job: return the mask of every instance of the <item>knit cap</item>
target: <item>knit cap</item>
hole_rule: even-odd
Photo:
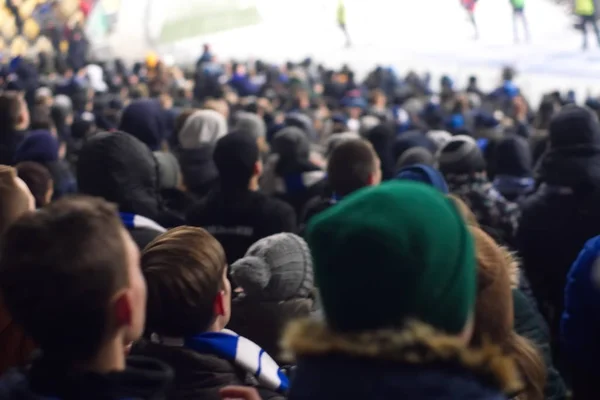
[[[438,155],[438,162],[440,171],[445,174],[468,174],[485,171],[486,165],[484,157],[476,142],[472,137],[464,135],[459,135],[452,138],[442,149]]]
[[[496,147],[494,151],[495,165],[495,171],[496,175],[504,175],[518,177],[531,177],[533,174],[533,167],[532,154],[529,142],[525,139],[516,135],[512,135],[502,140]]]
[[[313,267],[310,252],[306,243],[301,237],[290,233],[280,233],[260,240],[250,247],[245,256],[231,265],[232,275],[236,283],[242,287],[246,296],[260,300],[281,301],[297,298],[306,298],[311,294],[314,288],[314,282]]]
[[[27,212],[35,208],[34,200],[25,183],[17,177],[16,170],[12,167],[0,165],[0,234],[4,233],[10,225]]]
[[[379,186],[363,189],[345,198],[341,202],[311,219],[307,232],[307,241],[312,252],[317,286],[320,291],[327,321],[332,329],[343,332],[354,332],[403,327],[407,321],[415,319],[452,334],[461,333],[473,311],[476,285],[474,244],[472,238],[457,210],[447,198],[436,190],[420,183],[401,181],[390,181]]]
[[[401,169],[395,179],[414,181],[424,183],[437,189],[444,194],[449,194],[449,189],[447,184],[441,173],[434,168],[428,165],[416,164]]]
[[[267,132],[267,127],[265,121],[259,116],[253,113],[245,112],[239,112],[236,116],[236,123],[234,129],[236,131],[240,131],[250,135],[256,140],[262,137],[265,137]]]

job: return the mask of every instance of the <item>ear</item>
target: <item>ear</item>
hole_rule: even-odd
[[[263,166],[262,161],[258,160],[255,164],[254,166],[253,175],[256,176],[261,176],[263,172]]]
[[[115,322],[118,327],[130,326],[132,322],[132,302],[129,295],[128,291],[123,291],[118,294],[114,303]]]
[[[225,296],[223,291],[219,291],[215,299],[213,307],[214,309],[214,315],[217,316],[224,316],[225,314]]]
[[[371,173],[368,178],[367,181],[367,186],[374,186],[375,182],[375,173]]]

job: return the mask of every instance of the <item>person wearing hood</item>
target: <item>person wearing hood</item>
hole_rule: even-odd
[[[262,238],[282,232],[296,232],[296,215],[291,206],[280,200],[271,198],[260,192],[258,182],[262,173],[262,164],[256,142],[252,137],[243,132],[233,132],[218,140],[213,157],[219,176],[218,185],[201,201],[190,209],[187,215],[187,225],[202,227],[212,234],[223,245],[229,265],[243,257],[250,246]]]
[[[213,160],[213,154],[215,146],[218,140],[227,134],[228,130],[227,121],[223,115],[213,110],[198,110],[187,116],[177,134],[179,144],[178,157],[182,171],[185,185],[191,193],[200,198],[206,196],[218,181],[218,172]]]
[[[54,185],[52,176],[47,168],[42,164],[35,162],[26,161],[16,165],[16,168],[19,178],[25,182],[32,194],[35,200],[35,207],[38,209],[50,204],[52,200],[54,192]]]
[[[29,128],[30,118],[29,110],[23,97],[18,92],[5,91],[0,96],[0,164],[9,165],[13,165],[15,152],[18,147],[28,134],[27,128]]]
[[[152,153],[145,144],[129,134],[122,132],[111,133],[105,132],[97,134],[85,143],[80,153],[80,157],[77,166],[77,177],[81,193],[93,196],[101,197],[117,205],[123,222],[140,248],[144,248],[147,244],[167,228],[181,225],[183,221],[164,206],[159,191],[159,180],[157,163]]]
[[[269,147],[266,140],[267,130],[267,126],[263,118],[256,114],[248,112],[238,112],[236,115],[236,122],[234,126],[234,131],[241,131],[252,136],[257,142],[261,156],[261,158],[267,155],[269,151]]]
[[[418,164],[407,166],[401,169],[395,179],[400,180],[406,180],[424,183],[435,188],[444,194],[448,194],[449,190],[448,186],[442,174],[434,168],[428,165]]]
[[[183,183],[183,178],[178,160],[175,155],[169,152],[163,152],[159,151],[153,153],[157,163],[160,193],[166,207],[184,218],[187,211],[194,203],[194,199],[192,195],[188,193]]]
[[[313,313],[315,306],[315,289],[311,255],[307,243],[300,237],[290,233],[280,233],[260,240],[250,247],[245,256],[231,265],[232,277],[244,292],[232,301],[232,315],[228,328],[251,340],[261,347],[281,365],[284,361],[281,357],[280,341],[289,322],[296,319],[308,317]]]
[[[39,130],[31,132],[27,138],[23,141],[16,151],[14,162],[19,163],[29,161],[40,163],[46,167],[52,175],[52,179],[54,183],[54,190],[53,199],[57,199],[63,196],[77,192],[77,182],[69,165],[60,155],[60,145],[58,140],[48,131]]]
[[[503,393],[516,393],[522,386],[513,359],[502,356],[502,351],[493,345],[470,346],[474,323],[477,284],[475,250],[472,236],[454,205],[436,190],[420,183],[392,181],[359,192],[319,215],[309,224],[307,238],[313,259],[316,284],[319,288],[324,312],[324,321],[310,319],[296,322],[289,327],[283,340],[284,348],[296,356],[297,366],[289,400],[349,399],[354,400],[370,398],[385,399],[503,399]]]
[[[166,139],[166,128],[164,111],[157,100],[149,99],[135,100],[124,109],[120,123],[119,130],[131,134],[148,146],[150,150],[155,151],[160,149]]]
[[[435,157],[434,155],[437,150],[437,144],[427,136],[419,131],[410,131],[402,134],[396,139],[393,145],[393,157],[396,162],[395,166],[397,171],[404,167],[416,164],[433,165],[435,164]]]
[[[475,140],[468,136],[460,135],[454,137],[438,154],[438,165],[448,184],[450,192],[462,199],[473,212],[483,229],[502,244],[511,244],[517,229],[520,212],[517,204],[507,201],[494,187],[487,177],[484,157]]]
[[[493,182],[495,188],[508,200],[520,204],[535,190],[535,182],[533,177],[532,154],[528,141],[520,137],[512,135],[503,139],[495,146],[492,157],[494,166],[495,174]]]
[[[394,160],[394,147],[395,135],[393,130],[388,124],[381,124],[367,132],[366,139],[371,143],[381,162],[382,180],[386,181],[391,179],[394,177],[396,170],[396,160]]]
[[[62,199],[43,209],[24,216],[11,226],[4,237],[0,251],[0,290],[8,312],[40,348],[41,352],[26,369],[16,369],[4,374],[0,380],[0,398],[5,399],[107,399],[130,398],[151,400],[163,398],[173,376],[172,368],[160,362],[146,358],[126,357],[127,346],[139,339],[143,332],[146,310],[146,285],[140,269],[139,252],[120,221],[116,208],[102,199],[85,197],[72,197]],[[1,362],[5,360],[6,354],[3,350]]]
[[[282,129],[275,135],[271,144],[273,154],[267,162],[264,178],[261,182],[261,187],[266,194],[275,196],[289,203],[295,210],[297,215],[301,215],[304,208],[310,199],[324,194],[326,187],[325,172],[311,160],[310,147],[310,141],[303,130],[297,127],[291,126]]]
[[[597,204],[600,197],[600,125],[596,116],[587,108],[571,105],[563,108],[551,121],[549,133],[549,149],[538,165],[536,172],[537,191],[522,204],[522,213],[515,243],[534,294],[545,317],[548,321],[554,338],[558,338],[560,314],[564,308],[564,290],[569,269],[586,242],[600,233],[600,211]]]

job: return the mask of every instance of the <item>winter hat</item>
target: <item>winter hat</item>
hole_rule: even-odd
[[[160,189],[173,189],[178,187],[181,179],[181,172],[179,163],[176,157],[171,153],[158,151],[153,153],[156,160],[158,169],[158,180]]]
[[[564,107],[552,120],[550,124],[549,134],[551,150],[561,148],[576,146],[591,146],[600,147],[600,126],[597,116],[588,109],[574,105],[569,105]]]
[[[479,343],[487,338],[495,344],[503,344],[512,332],[514,319],[511,280],[511,273],[514,261],[510,253],[496,244],[494,240],[480,228],[471,226],[470,229],[475,241],[477,264],[477,296],[475,312],[474,340]]]
[[[397,168],[401,168],[415,164],[434,165],[435,161],[435,157],[430,151],[425,148],[421,147],[414,147],[405,151],[398,159],[396,164]]]
[[[12,167],[0,165],[0,234],[4,233],[9,227],[9,226],[24,214],[35,208],[34,200],[25,183],[17,177],[16,170]]]
[[[278,154],[283,159],[291,159],[308,160],[310,153],[310,144],[309,140],[305,134],[300,128],[292,126],[281,129],[280,131],[276,133],[273,139],[271,148],[273,153]]]
[[[295,127],[300,128],[309,139],[310,140],[316,139],[316,133],[313,126],[313,122],[310,117],[306,115],[299,112],[294,112],[289,114],[285,118],[285,125],[289,127]]]
[[[436,144],[438,150],[442,148],[452,139],[452,135],[449,132],[441,130],[431,130],[425,135]]]
[[[464,135],[459,135],[452,138],[452,140],[446,144],[438,154],[438,162],[440,171],[444,174],[469,174],[477,172],[485,171],[486,166],[484,157],[475,140],[471,137]]]
[[[249,182],[254,172],[255,164],[260,158],[258,146],[255,139],[244,132],[238,131],[229,134],[223,137],[217,142],[213,155],[214,162],[218,170],[222,186],[243,187],[247,188]]]
[[[37,207],[42,207],[46,202],[46,196],[50,188],[53,188],[53,178],[49,171],[44,165],[34,162],[27,161],[17,164],[16,169],[19,177],[25,182],[33,196]]]
[[[179,143],[183,149],[196,149],[204,145],[215,145],[217,141],[227,133],[227,122],[224,116],[216,111],[210,110],[198,110],[188,117],[178,134]]]
[[[25,161],[32,161],[40,163],[56,162],[59,158],[59,142],[49,131],[39,130],[33,132],[28,136],[26,138],[17,149],[15,153],[15,162],[18,163]]]
[[[122,116],[119,130],[130,134],[146,144],[151,150],[155,151],[159,149],[164,139],[166,139],[166,126],[165,122],[164,111],[157,100],[137,100],[128,105],[125,109]]]
[[[414,181],[424,183],[437,189],[444,194],[448,194],[449,190],[448,186],[441,173],[434,168],[428,165],[416,164],[401,169],[395,179]]]
[[[421,183],[402,181],[391,181],[378,186],[360,190],[312,219],[307,230],[307,240],[313,256],[316,283],[319,288],[327,321],[332,329],[344,332],[355,332],[402,327],[408,320],[417,319],[447,333],[457,334],[463,330],[473,311],[476,285],[475,254],[473,240],[462,218],[452,203],[438,191]]]
[[[255,114],[247,112],[239,112],[236,116],[237,121],[235,125],[234,130],[243,132],[252,136],[256,140],[262,137],[265,137],[267,132],[267,128],[266,124],[263,119],[259,116]]]
[[[519,177],[531,177],[533,172],[532,169],[532,155],[528,140],[517,136],[509,136],[498,143],[494,151],[495,165],[495,175],[505,175]]]
[[[393,154],[396,161],[408,150],[416,147],[420,147],[426,149],[431,153],[435,153],[438,149],[436,144],[430,139],[425,135],[419,131],[410,131],[402,134],[397,137],[393,145]]]
[[[290,233],[280,233],[260,240],[251,246],[244,257],[231,265],[233,279],[242,287],[246,296],[260,300],[277,301],[283,301],[295,298],[305,298],[311,295],[314,288],[314,279],[311,255],[307,244],[301,237]]]

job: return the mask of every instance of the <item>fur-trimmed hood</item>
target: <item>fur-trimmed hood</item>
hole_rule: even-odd
[[[370,332],[344,334],[335,332],[328,328],[324,322],[305,319],[291,324],[284,335],[282,345],[287,357],[298,359],[331,355],[343,355],[353,357],[415,365],[440,364],[455,365],[473,374],[483,383],[491,386],[507,394],[518,393],[523,387],[514,361],[503,353],[499,347],[486,345],[479,349],[470,348],[464,345],[459,338],[442,334],[424,324],[411,323],[402,331],[390,330],[382,330]]]

